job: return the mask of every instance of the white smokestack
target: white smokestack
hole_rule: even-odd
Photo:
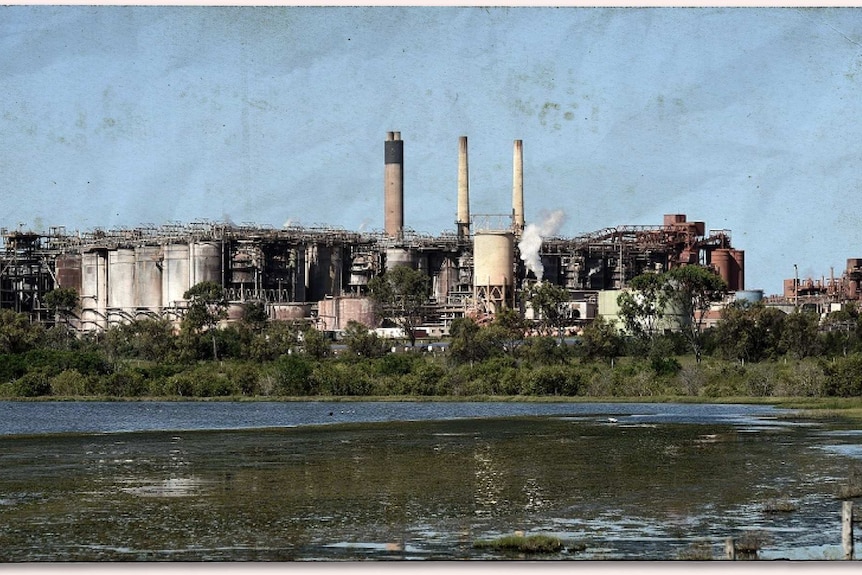
[[[539,254],[543,238],[555,235],[566,218],[563,210],[556,210],[546,215],[539,224],[531,223],[526,225],[519,243],[520,257],[524,262],[527,269],[533,272],[540,282],[543,278],[544,268]]]

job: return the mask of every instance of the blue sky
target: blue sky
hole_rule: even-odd
[[[555,209],[566,213],[560,235],[572,236],[612,226],[660,224],[665,213],[684,213],[714,229],[731,229],[734,246],[746,251],[746,287],[777,294],[797,263],[801,277],[841,274],[847,258],[862,256],[859,196],[862,171],[862,10],[855,8],[576,8],[398,7],[0,6],[0,161],[1,227],[46,230],[53,225],[73,230],[211,220],[279,227],[288,222],[369,231],[383,228],[383,144],[387,131],[400,131],[405,142],[405,226],[430,235],[455,229],[458,137],[469,136],[471,213],[497,214],[511,211],[512,140],[524,140],[525,219],[536,222]]]

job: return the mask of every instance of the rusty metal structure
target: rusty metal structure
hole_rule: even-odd
[[[239,319],[247,302],[263,302],[271,319],[308,322],[326,330],[342,330],[351,319],[372,326],[379,321],[367,297],[368,281],[399,264],[426,272],[431,278],[431,296],[426,315],[427,332],[444,334],[453,319],[469,315],[482,319],[505,306],[519,307],[521,291],[537,278],[523,264],[519,240],[524,230],[523,149],[520,139],[514,144],[512,204],[510,213],[496,216],[470,215],[466,136],[459,140],[456,230],[432,236],[419,234],[404,226],[403,209],[404,142],[398,132],[388,132],[384,148],[384,232],[354,232],[326,226],[273,228],[251,224],[236,225],[216,222],[172,223],[131,228],[69,233],[63,228],[53,228],[47,233],[0,229],[0,307],[27,314],[35,321],[51,322],[53,315],[44,303],[45,294],[56,288],[75,288],[81,304],[70,324],[86,332],[145,317],[181,318],[187,306],[183,293],[201,281],[213,281],[222,286],[230,303],[229,318]],[[575,237],[543,237],[538,253],[545,270],[543,279],[567,288],[580,322],[594,318],[597,291],[623,288],[638,274],[695,263],[714,267],[733,290],[744,290],[744,253],[732,246],[729,230],[706,231],[704,222],[688,222],[685,215],[671,214],[657,226],[617,226]],[[862,265],[857,270],[856,291],[861,291]]]

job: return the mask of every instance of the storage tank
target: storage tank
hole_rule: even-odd
[[[270,319],[278,321],[294,321],[304,319],[310,317],[311,305],[308,303],[279,303],[269,305],[270,313]]]
[[[386,270],[389,271],[400,265],[406,266],[415,269],[417,264],[417,256],[415,250],[408,248],[395,247],[395,248],[386,248]]]
[[[163,248],[162,279],[162,307],[175,307],[176,302],[183,301],[185,292],[190,288],[189,246],[185,244],[165,244]]]
[[[483,231],[474,234],[474,292],[477,298],[487,302],[502,303],[506,301],[514,283],[514,233],[505,231]]]
[[[374,305],[371,299],[366,297],[335,297],[320,301],[318,305],[318,317],[323,328],[327,330],[344,330],[350,321],[355,321],[368,327],[375,327],[377,323],[377,318]]]
[[[55,265],[58,288],[65,288],[77,290],[79,297],[82,293],[82,258],[81,254],[60,254],[55,261]]]
[[[153,311],[160,310],[162,303],[162,273],[161,269],[162,249],[158,246],[137,246],[135,250],[135,298],[137,307],[149,309]]]
[[[122,248],[108,252],[108,296],[107,307],[114,309],[129,310],[135,308],[135,277],[136,259],[135,250],[130,248]]]
[[[107,295],[108,291],[107,280],[108,263],[106,250],[95,250],[82,254],[82,273],[81,300],[82,312],[81,317],[82,329],[87,330],[102,329],[106,328],[106,319]]]
[[[189,248],[191,253],[190,286],[193,286],[204,281],[212,281],[222,285],[222,250],[220,242],[210,241],[199,241],[190,244]]]
[[[737,281],[736,290],[745,290],[744,272],[745,268],[744,261],[744,250],[733,250],[732,254],[734,260],[737,273]]]
[[[733,250],[721,248],[712,251],[710,263],[714,266],[717,272],[726,283],[729,291],[735,291],[741,289],[739,269]]]

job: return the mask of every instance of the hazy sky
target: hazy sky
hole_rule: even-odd
[[[525,219],[535,222],[554,209],[566,212],[560,235],[573,236],[617,225],[661,225],[664,213],[683,213],[713,229],[730,229],[734,245],[746,253],[746,287],[777,294],[798,263],[800,276],[841,275],[847,258],[862,257],[859,192],[862,172],[862,10],[855,8],[459,8],[0,6],[0,195],[0,227],[46,230],[54,225],[74,230],[209,220],[280,227],[287,222],[371,231],[383,228],[383,143],[387,131],[400,131],[405,142],[405,226],[432,235],[455,229],[458,136],[469,138],[471,211],[475,214],[510,213],[513,139],[524,140]]]

